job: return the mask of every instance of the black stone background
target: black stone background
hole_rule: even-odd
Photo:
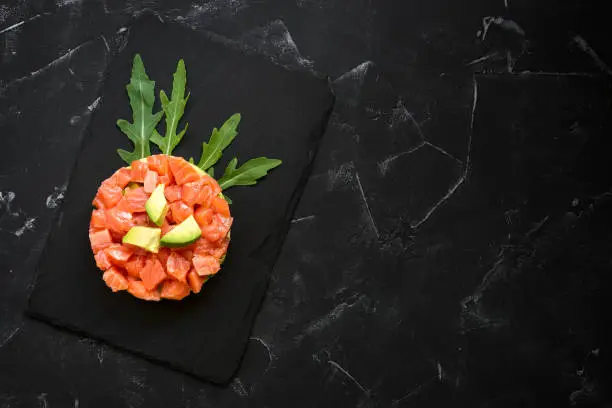
[[[518,407],[611,407],[612,186],[610,89],[612,51],[605,2],[530,0],[201,0],[131,0],[4,1],[0,6],[0,315],[0,407]],[[218,388],[87,339],[73,336],[22,316],[36,263],[53,220],[63,216],[60,204],[72,164],[92,111],[105,101],[97,98],[101,76],[113,53],[125,45],[125,23],[148,10],[201,31],[225,37],[229,43],[289,68],[330,75],[338,100],[312,175],[274,273],[242,365],[230,387]]]

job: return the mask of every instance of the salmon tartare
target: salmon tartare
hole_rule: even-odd
[[[204,283],[219,271],[228,249],[230,238],[230,229],[233,221],[228,204],[221,192],[221,188],[216,180],[198,167],[179,157],[160,154],[133,161],[130,166],[121,168],[101,183],[93,202],[93,208],[89,229],[89,238],[97,267],[102,271],[102,279],[113,292],[126,291],[137,298],[149,301],[158,301],[162,299],[181,300],[192,293],[199,293]]]

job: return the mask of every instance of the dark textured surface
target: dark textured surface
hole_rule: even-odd
[[[0,31],[24,23],[2,33],[0,124],[7,154],[0,164],[2,203],[0,262],[0,406],[237,407],[431,407],[464,406],[489,407],[543,406],[608,407],[611,403],[610,295],[612,191],[610,151],[610,36],[603,2],[530,0],[468,1],[291,0],[117,1],[113,0],[39,1],[0,5]],[[99,77],[112,53],[125,46],[124,23],[145,9],[155,10],[161,18],[228,38],[237,48],[262,55],[283,66],[330,75],[338,98],[335,111],[255,325],[243,363],[229,388],[215,387],[91,341],[22,318],[39,253],[57,209],[51,207],[60,196],[99,87]]]
[[[223,384],[228,383],[240,362],[257,312],[266,289],[267,278],[274,264],[309,175],[312,159],[328,121],[333,104],[333,96],[326,81],[281,68],[257,56],[247,56],[174,23],[162,23],[154,16],[146,15],[131,23],[127,46],[113,60],[106,73],[99,107],[93,116],[71,177],[62,210],[67,215],[53,228],[37,269],[36,285],[30,300],[29,313],[44,320],[167,364],[200,378]],[[221,168],[233,156],[246,160],[266,155],[283,161],[282,172],[273,172],[255,189],[236,188],[228,192],[234,198],[231,252],[223,266],[223,273],[206,285],[202,296],[192,296],[181,302],[145,303],[127,293],[113,294],[105,285],[95,264],[87,235],[91,216],[91,202],[100,183],[125,164],[116,153],[118,147],[127,145],[127,138],[115,128],[116,118],[130,118],[131,112],[124,92],[135,53],[141,54],[151,78],[160,78],[156,86],[170,90],[173,67],[181,57],[192,74],[188,80],[190,96],[189,107],[183,119],[190,127],[174,154],[197,157],[202,147],[202,135],[221,125],[236,110],[242,114],[240,134],[219,164]]]

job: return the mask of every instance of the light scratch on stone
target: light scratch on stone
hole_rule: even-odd
[[[432,143],[426,140],[425,144],[441,153],[442,154],[450,158],[455,161],[459,164],[463,165],[463,162],[449,153],[445,150],[435,144]]]
[[[235,377],[231,384],[231,386],[233,391],[238,395],[243,398],[248,397],[248,393],[244,385],[240,379],[241,378]]]
[[[3,34],[7,32],[15,29],[27,23],[37,19],[45,15],[48,15],[52,13],[42,13],[34,16],[28,19],[19,22],[12,25],[1,30],[0,29],[0,34]]]
[[[377,238],[380,238],[379,232],[376,224],[367,201],[362,184],[360,180],[359,173],[355,170],[355,174],[358,186],[367,211],[368,217],[372,228]]]
[[[405,400],[415,396],[421,393],[426,383],[419,385],[400,398],[392,402],[391,407],[397,407],[399,403]]]
[[[108,52],[110,53],[110,51],[111,51],[108,43],[107,40],[104,35],[100,35],[100,36],[102,39]]]
[[[314,215],[310,215],[308,216],[302,217],[293,219],[291,222],[292,224],[296,224],[305,221],[310,221],[316,218],[316,216]]]
[[[26,20],[19,22],[12,25],[2,30],[0,30],[0,34],[10,31],[19,27],[27,22],[29,20]]]
[[[17,212],[13,212],[11,209],[11,203],[15,198],[16,194],[12,191],[8,191],[6,192],[0,191],[0,206],[4,206],[6,213],[13,216],[17,216],[21,213]]]
[[[384,160],[378,164],[379,170],[382,175],[386,174],[387,171],[391,163],[399,158],[403,157],[403,156],[411,154],[417,151],[423,147],[427,143],[423,140],[421,143],[412,148],[408,150],[388,157]]]
[[[275,356],[270,347],[265,341],[258,337],[251,337],[248,339],[253,340],[259,342],[266,350],[267,351],[270,362],[271,363],[275,358]]]
[[[346,370],[333,360],[329,360],[328,363],[341,372],[353,382],[361,391],[367,395],[371,392],[364,387]]]
[[[97,97],[87,108],[87,109],[89,112],[93,112],[98,106],[101,100],[101,97]]]
[[[478,31],[478,35],[483,42],[485,40],[491,25],[495,25],[505,30],[510,31],[522,36],[525,36],[525,32],[515,21],[503,18],[499,16],[495,17],[491,16],[487,16],[482,18],[482,30]]]
[[[415,127],[422,141],[426,139],[425,138],[419,123],[415,120],[414,116],[410,113],[403,103],[402,99],[400,98],[397,103],[395,108],[392,109],[392,122],[390,126],[392,127],[397,126],[393,118],[397,118],[401,121],[410,121]]]
[[[505,251],[502,249],[499,254],[497,260],[484,276],[481,282],[473,294],[469,296],[462,300],[461,304],[463,310],[467,310],[470,302],[478,304],[485,290],[490,286],[492,282],[496,281],[499,274],[498,268],[503,264]]]
[[[93,112],[99,106],[101,99],[101,97],[97,97],[91,104],[87,106],[86,111],[82,114],[85,116]],[[69,123],[73,126],[80,122],[80,120],[83,118],[79,115],[76,115],[72,116]]]
[[[543,227],[548,220],[549,218],[548,214],[546,217],[545,217],[534,225],[526,234],[528,237],[537,232]]]
[[[465,180],[465,175],[461,175],[442,198],[437,201],[427,212],[420,220],[410,225],[414,228],[418,228],[432,216],[434,212],[438,210],[456,191],[463,183]]]
[[[13,85],[35,77],[39,75],[48,69],[52,67],[65,60],[70,59],[72,55],[84,46],[90,43],[89,41],[81,44],[74,48],[70,49],[63,55],[50,62],[44,66],[22,77],[16,79],[6,85],[6,89],[7,88]]]
[[[489,60],[495,58],[499,56],[499,52],[495,50],[495,52],[490,53],[483,56],[475,59],[467,63],[466,66],[470,66],[478,64]]]
[[[370,68],[374,66],[374,63],[371,61],[365,61],[354,68],[341,75],[332,82],[340,82],[350,78],[351,79],[357,79],[360,84],[362,84],[366,74]]]
[[[242,48],[251,52],[254,51],[264,55],[278,64],[292,66],[297,65],[308,70],[312,70],[314,62],[307,58],[303,57],[291,34],[282,20],[275,20],[263,26],[256,28],[244,34],[238,44]],[[224,0],[216,0],[221,3]],[[197,14],[209,14],[205,12]]]
[[[587,42],[581,35],[575,35],[572,40],[576,45],[592,59],[599,69],[600,69],[605,73],[612,76],[612,70],[599,56],[595,51]]]
[[[57,208],[62,201],[64,197],[66,190],[67,185],[63,185],[58,187],[54,187],[54,192],[47,196],[45,203],[47,208],[52,209]]]
[[[463,164],[461,160],[458,159],[437,145],[427,140],[420,125],[406,107],[400,97],[395,107],[392,111],[392,117],[390,127],[396,127],[398,122],[410,121],[414,126],[423,144],[427,145],[457,162]],[[379,169],[386,169],[390,161],[411,151],[407,152],[401,153],[386,160],[379,164]],[[422,147],[422,144],[417,146],[417,148]]]
[[[474,330],[485,328],[494,328],[502,326],[506,324],[502,319],[494,318],[489,318],[481,309],[480,301],[485,291],[495,282],[502,278],[506,271],[503,265],[505,258],[505,248],[502,248],[496,261],[483,277],[481,282],[474,292],[470,295],[464,298],[460,303],[462,311],[461,324],[464,333]],[[471,319],[474,319],[478,325],[473,325],[463,316],[467,316]]]
[[[23,329],[21,327],[17,327],[19,328],[14,329],[4,340],[0,341],[0,348],[4,347],[7,344]]]
[[[350,183],[352,184],[354,176],[354,162],[343,163],[338,169],[330,169],[327,171],[328,183],[328,190],[330,191],[334,190],[339,183],[343,186],[347,185]],[[316,178],[316,174],[315,176],[310,178]]]
[[[35,217],[31,217],[26,219],[23,226],[14,232],[14,236],[20,237],[27,231],[31,231],[35,229],[35,225],[37,218]]]
[[[102,364],[104,360],[104,349],[102,345],[97,351],[97,358],[100,364]]]
[[[144,388],[146,384],[145,382],[145,378],[143,376],[139,375],[134,375],[129,377],[129,382],[133,384],[139,388]]]
[[[451,187],[444,196],[435,203],[419,221],[411,224],[412,228],[419,228],[424,223],[444,204],[452,197],[457,190],[465,181],[469,173],[471,156],[472,141],[476,108],[478,99],[478,88],[476,79],[474,77],[473,82],[473,101],[471,113],[469,134],[468,135],[468,143],[467,148],[466,161],[463,173]]]
[[[322,330],[327,327],[339,318],[348,310],[358,305],[363,305],[367,301],[367,297],[365,295],[361,295],[352,303],[343,302],[337,305],[328,313],[324,316],[312,322],[308,325],[304,331],[305,334],[310,335],[314,333]],[[305,335],[301,335],[297,337],[298,341],[302,339]]]
[[[595,382],[589,380],[590,375],[588,375],[587,370],[587,363],[591,357],[598,357],[600,349],[596,349],[589,352],[586,356],[583,363],[581,368],[576,371],[576,375],[580,378],[581,388],[570,393],[569,398],[570,403],[573,407],[579,405],[579,402],[591,400],[593,396],[597,391],[597,386]]]

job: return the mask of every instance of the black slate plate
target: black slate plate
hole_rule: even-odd
[[[262,58],[242,54],[177,25],[161,23],[153,16],[143,16],[132,25],[127,45],[110,65],[103,89],[101,106],[93,118],[73,172],[61,214],[51,233],[39,264],[36,286],[31,296],[28,312],[31,316],[106,342],[213,382],[227,383],[239,365],[253,322],[267,285],[267,276],[274,264],[310,170],[311,164],[333,104],[333,97],[325,80],[286,70],[271,64]],[[125,87],[129,80],[132,58],[136,52],[141,54],[150,78],[157,80],[156,95],[161,88],[169,92],[172,74],[179,58],[185,59],[191,96],[184,119],[189,125],[188,133],[174,155],[199,157],[202,141],[207,139],[212,128],[221,125],[232,113],[241,112],[243,118],[237,138],[222,160],[222,167],[235,154],[243,161],[253,157],[264,156],[282,159],[283,164],[255,187],[240,187],[227,191],[233,200],[232,213],[235,218],[229,256],[220,274],[205,285],[203,292],[179,302],[148,303],[136,299],[125,293],[114,294],[104,285],[89,248],[88,227],[92,199],[100,182],[124,164],[116,154],[116,148],[129,148],[128,140],[114,125],[118,118],[131,118]]]

